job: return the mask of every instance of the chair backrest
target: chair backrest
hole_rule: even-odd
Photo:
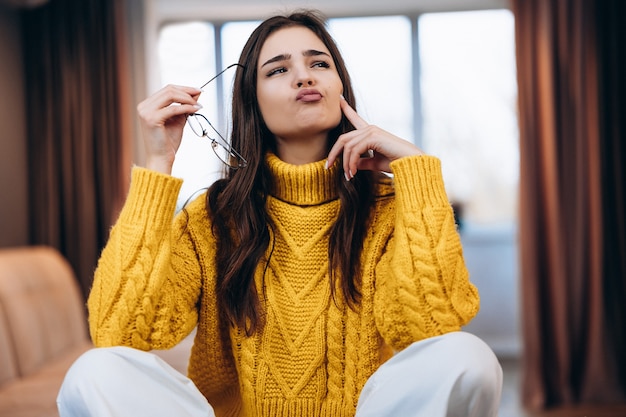
[[[5,349],[5,345],[10,345],[11,353],[0,355],[0,361],[9,360],[12,354],[18,375],[25,376],[37,371],[42,365],[55,358],[88,339],[86,312],[73,270],[63,256],[52,248],[39,246],[0,250],[0,322],[0,337],[10,340],[0,340],[0,349]],[[10,377],[10,369],[4,377]],[[4,331],[5,337],[1,336]]]
[[[14,379],[18,377],[17,365],[13,345],[2,305],[0,301],[0,386],[6,382]]]

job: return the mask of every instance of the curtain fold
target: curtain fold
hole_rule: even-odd
[[[624,23],[626,16],[626,3],[622,0],[604,0],[597,3],[597,17],[598,27],[600,63],[599,67],[601,146],[603,150],[601,162],[602,166],[603,203],[605,242],[603,266],[607,278],[604,284],[604,297],[605,313],[608,328],[613,330],[609,332],[610,344],[620,357],[616,370],[622,387],[626,389],[626,317],[624,305],[626,301],[626,82],[626,29]]]
[[[128,164],[126,148],[129,141],[122,103],[120,89],[123,84],[125,62],[120,57],[120,37],[125,36],[123,25],[118,24],[122,11],[121,0],[82,0],[78,2],[69,0],[54,0],[39,8],[22,12],[22,21],[28,121],[28,153],[31,244],[45,244],[60,249],[74,269],[85,297],[91,286],[93,270],[125,191],[124,170]]]
[[[609,14],[598,6],[609,3],[584,0],[513,0],[516,25],[520,126],[520,239],[522,319],[524,345],[522,402],[528,408],[534,410],[592,404],[621,404],[626,402],[626,391],[619,379],[624,366],[624,318],[626,314],[624,299],[624,195],[623,146],[620,141],[624,131],[624,122],[617,117],[611,84],[602,84],[607,74],[618,75],[607,61],[611,52],[603,51],[606,25],[621,6],[616,2]],[[607,167],[607,158],[614,162]]]

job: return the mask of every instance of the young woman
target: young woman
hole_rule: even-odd
[[[319,17],[310,11],[267,19],[252,34],[242,52],[234,82],[232,152],[225,176],[173,218],[181,180],[169,176],[185,123],[198,108],[199,89],[179,86],[167,86],[137,106],[145,137],[147,161],[144,168],[134,168],[129,195],[100,260],[88,303],[91,335],[98,348],[83,355],[69,371],[59,396],[60,415],[267,416],[497,416],[501,384],[501,369],[491,350],[480,339],[459,330],[478,312],[479,298],[466,270],[452,212],[444,190],[439,161],[408,142],[364,121],[354,110],[354,95],[342,57]],[[186,379],[145,350],[171,348],[197,327]]]

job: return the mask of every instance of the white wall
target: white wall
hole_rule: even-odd
[[[521,354],[522,346],[520,334],[518,275],[518,245],[516,228],[512,226],[487,229],[469,226],[462,230],[461,235],[466,263],[470,275],[470,279],[478,289],[481,299],[481,308],[477,315],[464,330],[468,331],[477,335],[487,342],[500,357],[515,357]]]

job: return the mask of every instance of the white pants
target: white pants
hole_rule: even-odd
[[[369,378],[360,395],[356,417],[399,417],[497,417],[502,385],[502,370],[493,352],[482,340],[466,332],[455,332],[414,343],[387,361]],[[92,349],[81,356],[68,371],[58,396],[57,402],[61,417],[149,416],[154,417],[213,417],[214,413],[206,399],[189,379],[175,370],[156,355],[125,347]]]

